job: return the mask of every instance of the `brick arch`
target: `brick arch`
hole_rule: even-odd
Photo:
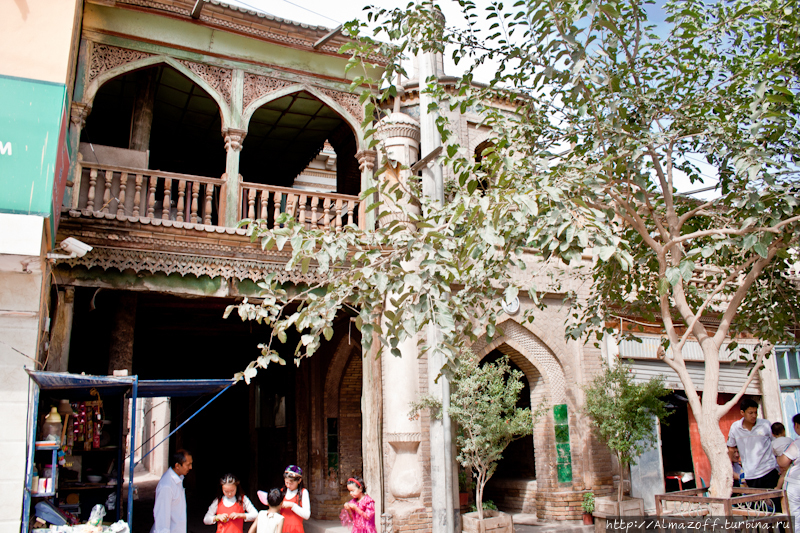
[[[563,367],[550,348],[540,337],[510,318],[497,327],[503,334],[489,341],[484,334],[470,348],[473,353],[481,359],[496,349],[509,356],[510,360],[522,370],[529,382],[531,390],[531,403],[533,408],[543,404],[549,407],[534,427],[533,435],[536,470],[536,503],[528,502],[527,505],[542,508],[546,494],[558,487],[557,462],[553,406],[566,403],[567,395],[566,379]]]
[[[130,54],[130,61],[125,62],[126,55],[117,61],[121,63],[97,73],[85,87],[81,102],[91,106],[96,95],[101,86],[115,78],[134,71],[163,64],[169,65],[203,89],[217,104],[221,116],[222,128],[224,130],[230,127],[237,127],[232,122],[229,100],[230,94],[224,95],[189,67],[190,62],[183,62],[167,55],[148,56],[144,54]],[[140,55],[144,57],[133,59]],[[207,68],[217,68],[205,66]]]
[[[566,380],[563,367],[550,348],[536,335],[515,321],[508,320],[499,325],[498,329],[502,330],[503,335],[489,341],[484,334],[471,346],[471,350],[481,359],[493,350],[498,349],[510,357],[514,362],[525,374],[533,388],[536,374],[540,374],[547,388],[549,402],[553,405],[566,403]]]
[[[269,93],[260,95],[247,104],[242,114],[242,128],[247,129],[249,122],[256,110],[268,102],[296,93],[304,91],[310,94],[335,111],[347,124],[352,131],[357,143],[357,152],[366,149],[361,128],[361,121],[363,117],[363,109],[359,107],[361,114],[357,116],[354,106],[345,107],[332,96],[341,94],[350,97],[350,93],[317,88],[307,84],[295,84],[289,85],[288,83],[282,87],[278,88],[271,87]]]

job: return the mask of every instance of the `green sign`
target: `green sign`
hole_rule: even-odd
[[[66,85],[26,79],[0,76],[0,191],[0,212],[34,215],[50,218],[52,227],[60,210],[60,205],[52,205],[63,197],[63,173],[68,169],[63,169],[66,125]],[[54,189],[57,173],[62,175],[61,192]]]

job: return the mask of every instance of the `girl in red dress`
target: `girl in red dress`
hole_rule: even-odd
[[[363,480],[360,476],[355,476],[348,479],[347,488],[353,499],[344,504],[344,508],[352,522],[352,533],[376,533],[375,516],[375,505],[374,501],[370,496],[366,494],[366,487]]]
[[[208,525],[217,524],[217,533],[242,533],[244,522],[256,520],[258,512],[250,501],[242,492],[239,481],[233,474],[227,474],[220,479],[220,494],[211,504],[204,518],[204,523]]]
[[[308,519],[311,515],[309,492],[303,487],[302,478],[302,469],[295,465],[289,465],[284,472],[285,488],[283,489],[284,493],[284,497],[281,507],[281,513],[284,517],[283,533],[304,533],[303,521]]]

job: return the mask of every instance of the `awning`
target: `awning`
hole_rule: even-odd
[[[207,379],[205,380],[142,380],[138,382],[138,397],[174,397],[197,396],[212,393],[217,393],[235,382],[231,379]]]
[[[121,393],[131,388],[137,376],[99,376],[58,372],[38,371],[26,369],[28,373],[42,390],[95,388],[104,389],[108,392]],[[219,392],[235,382],[231,379],[199,379],[195,380],[138,380],[137,397],[176,397],[197,396]]]
[[[131,388],[136,377],[130,376],[119,377],[115,376],[98,376],[79,374],[30,370],[26,369],[31,378],[42,390],[100,388],[112,392],[121,393]]]

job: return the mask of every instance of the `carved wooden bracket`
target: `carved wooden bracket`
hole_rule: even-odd
[[[225,146],[226,151],[241,151],[243,141],[248,131],[231,128],[228,128],[221,131],[224,138]]]
[[[72,102],[70,108],[70,121],[73,126],[79,129],[84,129],[86,119],[91,111],[92,107],[90,104],[79,102]]]
[[[359,162],[359,168],[362,172],[366,170],[371,172],[374,168],[377,157],[377,152],[374,150],[363,150],[356,153],[355,155]]]

